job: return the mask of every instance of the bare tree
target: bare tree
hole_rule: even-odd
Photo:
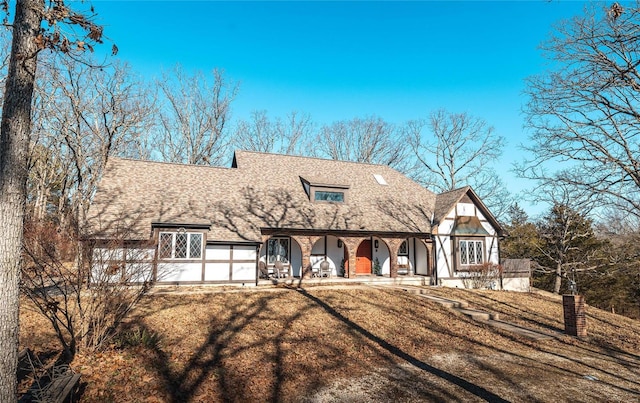
[[[303,145],[306,140],[308,142],[311,137],[314,126],[309,115],[296,112],[291,112],[283,119],[278,118],[271,120],[268,116],[266,110],[251,112],[251,120],[239,120],[233,137],[233,145],[241,149],[262,152],[269,152],[283,154],[300,154],[305,147]]]
[[[492,167],[501,155],[505,142],[504,138],[496,134],[493,128],[483,119],[474,117],[466,113],[451,113],[442,109],[432,113],[428,120],[409,121],[405,128],[405,137],[415,156],[417,163],[416,169],[413,173],[414,178],[427,187],[438,192],[444,192],[468,185],[472,187],[498,217],[510,206],[510,197],[500,177]]]
[[[404,142],[399,139],[396,127],[379,117],[372,116],[364,118],[357,118],[347,121],[338,121],[320,128],[319,132],[309,148],[311,154],[321,157],[328,157],[332,159],[358,162],[384,164],[395,168],[402,172],[406,172],[407,164],[407,150]]]
[[[35,125],[32,137],[31,163],[33,167],[31,178],[38,193],[34,199],[38,204],[40,211],[55,198],[57,202],[57,215],[63,221],[81,222],[84,218],[98,181],[109,157],[113,155],[137,157],[148,157],[146,137],[152,122],[154,107],[149,91],[138,81],[133,78],[127,65],[116,63],[100,69],[93,68],[74,60],[55,56],[41,64],[42,75],[48,78],[38,84],[34,119]]]
[[[66,195],[64,191],[67,187],[68,180],[67,171],[62,164],[56,148],[47,147],[41,144],[33,144],[29,153],[29,176],[27,184],[27,216],[35,220],[42,220],[51,215],[56,216],[56,221],[60,222],[59,216],[65,211],[68,204],[63,200]]]
[[[227,123],[230,117],[230,108],[238,88],[237,84],[226,81],[221,70],[213,70],[213,83],[209,83],[202,71],[191,75],[186,74],[180,66],[176,66],[171,74],[165,73],[162,79],[156,82],[160,92],[159,132],[156,137],[157,151],[165,161],[204,165],[220,165],[226,161],[228,144]]]
[[[79,268],[67,265],[80,252],[80,243],[75,234],[58,230],[54,224],[47,220],[42,221],[28,220],[25,226],[24,259],[21,286],[24,293],[50,322],[62,347],[66,361],[70,362],[78,350],[83,348],[93,350],[100,347],[114,335],[118,325],[134,305],[148,290],[153,271],[148,256],[148,250],[128,246],[125,241],[127,232],[116,233],[109,242],[103,242],[88,259],[88,264]]]
[[[517,168],[522,177],[538,180],[543,189],[561,183],[572,186],[581,192],[589,195],[598,206],[614,207],[640,218],[640,69],[640,8],[637,3],[621,6],[615,2],[609,9],[587,9],[584,16],[579,16],[556,26],[553,37],[543,45],[546,57],[552,61],[553,70],[528,79],[526,92],[529,98],[525,110],[528,127],[531,131],[530,144],[526,147],[533,158]]]
[[[64,0],[49,3],[39,0],[16,0],[12,25],[12,43],[3,102],[0,141],[0,230],[2,234],[0,244],[0,339],[0,402],[17,401],[16,373],[17,363],[19,296],[19,283],[21,263],[21,255],[28,169],[27,159],[31,126],[31,107],[36,76],[37,58],[39,51],[46,48],[69,54],[91,49],[92,43],[101,42],[103,29],[91,21],[91,17],[68,8]],[[9,1],[4,0],[0,3],[6,14],[9,9]],[[62,30],[66,27],[78,28],[70,34]]]

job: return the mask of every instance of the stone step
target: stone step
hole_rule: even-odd
[[[498,313],[487,312],[468,308],[468,303],[465,301],[461,301],[449,299],[431,295],[427,289],[414,286],[391,286],[397,288],[435,302],[445,307],[459,312],[476,321],[534,340],[545,340],[552,339],[559,336],[556,334],[551,334],[530,329],[522,326],[507,322],[501,321]]]
[[[467,301],[461,301],[450,299],[434,296],[429,294],[427,290],[421,288],[415,287],[401,287],[404,291],[418,295],[422,297],[438,303],[443,306],[450,309],[456,309],[469,307]]]
[[[499,314],[470,309],[458,308],[457,311],[474,320],[480,321],[499,320]]]

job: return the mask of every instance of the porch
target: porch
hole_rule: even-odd
[[[353,282],[367,282],[388,281],[395,278],[430,278],[433,271],[431,265],[432,244],[429,238],[423,234],[379,234],[364,236],[360,234],[318,234],[280,233],[264,233],[258,257],[258,280],[277,283],[288,278],[293,282],[302,280],[306,283],[349,280]]]
[[[300,277],[287,277],[281,278],[275,277],[271,277],[267,279],[261,277],[257,282],[256,286],[290,286],[294,287],[309,286],[323,286],[356,285],[360,284],[373,285],[419,285],[424,286],[433,285],[433,281],[431,276],[415,275],[406,275],[394,277],[387,275],[359,275],[352,278],[332,276],[333,277],[312,277],[308,278]]]

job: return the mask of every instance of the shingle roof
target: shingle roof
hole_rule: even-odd
[[[455,189],[448,192],[441,193],[436,196],[436,199],[434,211],[434,225],[439,224],[445,217],[465,195],[468,195],[473,202],[478,206],[486,218],[496,230],[499,236],[503,236],[504,231],[503,229],[497,220],[484,204],[480,198],[476,194],[471,187],[466,186],[461,188]]]
[[[467,186],[461,188],[455,189],[447,192],[441,193],[436,196],[436,199],[434,211],[434,223],[439,223],[453,208],[460,200],[471,188]]]
[[[434,194],[388,166],[243,151],[236,151],[233,168],[221,168],[113,158],[108,163],[88,215],[87,236],[93,238],[110,237],[117,228],[128,228],[128,239],[149,239],[152,223],[211,224],[209,239],[230,241],[237,240],[260,241],[260,228],[337,230],[375,232],[429,233],[436,200]],[[300,178],[317,183],[350,186],[345,203],[323,203],[310,201]],[[379,185],[373,174],[382,175],[388,185]]]

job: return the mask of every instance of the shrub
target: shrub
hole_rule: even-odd
[[[488,262],[481,265],[477,265],[470,267],[468,271],[461,277],[465,288],[470,289],[498,289],[500,283],[499,282],[502,271],[502,266]]]

